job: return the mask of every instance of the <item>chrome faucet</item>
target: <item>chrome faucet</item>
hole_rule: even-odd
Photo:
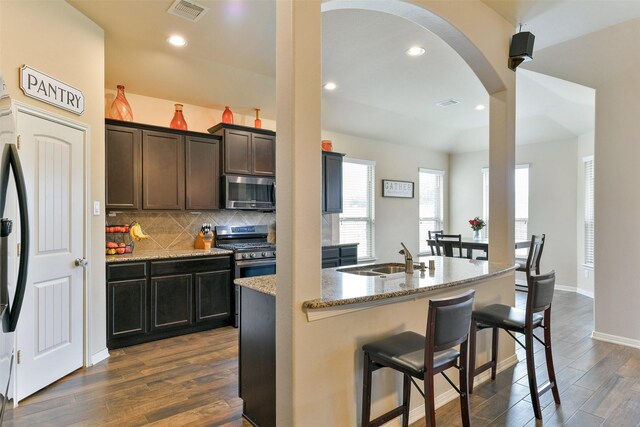
[[[414,268],[412,255],[411,254],[405,245],[401,241],[401,244],[403,248],[398,252],[403,255],[404,255],[405,261],[405,273],[409,274],[413,274]]]

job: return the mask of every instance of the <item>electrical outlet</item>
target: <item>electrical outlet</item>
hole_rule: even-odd
[[[94,201],[93,204],[93,215],[95,216],[99,216],[101,212],[100,202],[98,201]]]

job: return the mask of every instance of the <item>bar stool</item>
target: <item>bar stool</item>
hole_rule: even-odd
[[[460,400],[463,426],[470,427],[469,406],[467,387],[468,376],[467,369],[468,350],[467,346],[475,291],[471,290],[457,297],[429,301],[429,308],[426,332],[426,336],[408,331],[364,345],[362,427],[379,426],[399,416],[403,417],[402,426],[408,426],[411,386],[412,381],[425,400],[426,427],[435,427],[434,376],[440,372],[460,395]],[[393,369],[403,373],[403,400],[402,405],[370,421],[372,372],[385,367]],[[459,388],[447,377],[444,371],[452,366],[459,370]],[[413,378],[424,380],[425,392],[422,391]],[[452,349],[460,343],[460,351]]]
[[[525,272],[527,279],[527,284],[530,275],[534,272],[539,275],[540,273],[540,262],[544,246],[546,235],[542,234],[543,235],[532,235],[527,258],[516,258],[515,260],[520,266],[516,271]],[[516,291],[526,292],[528,288],[516,284]]]
[[[551,306],[555,282],[555,271],[542,275],[530,275],[528,279],[529,290],[527,295],[526,310],[500,304],[494,304],[473,311],[473,320],[471,326],[470,338],[469,393],[473,393],[474,377],[491,368],[491,379],[495,381],[497,362],[498,338],[499,329],[504,329],[526,352],[527,371],[530,391],[535,417],[542,420],[540,396],[551,388],[556,404],[560,404],[560,400],[553,363],[551,343]],[[483,365],[476,368],[476,336],[477,330],[492,328],[492,345],[491,360]],[[534,358],[534,338],[544,346],[549,381],[538,389],[536,377]],[[534,330],[540,327],[544,329],[544,341],[540,339],[534,334]],[[524,344],[512,333],[519,333],[524,334],[525,342]]]

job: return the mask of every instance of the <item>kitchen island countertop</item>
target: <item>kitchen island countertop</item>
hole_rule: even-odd
[[[515,270],[519,266],[493,263],[486,261],[436,256],[419,257],[418,262],[424,262],[427,266],[430,260],[435,260],[435,269],[423,271],[417,270],[411,275],[407,275],[403,272],[376,276],[365,276],[343,272],[339,270],[369,270],[373,264],[365,264],[348,267],[331,268],[322,270],[322,281],[320,298],[303,302],[303,308],[309,310],[320,309],[366,303],[388,299],[421,294],[442,289],[476,283],[506,274]],[[269,275],[234,280],[235,284],[253,289],[257,291],[275,296],[276,290],[276,275]]]
[[[141,261],[160,259],[182,258],[204,256],[229,255],[233,253],[233,251],[216,248],[212,248],[209,250],[196,249],[180,250],[161,250],[135,251],[129,254],[115,255],[106,255],[106,264],[122,262]]]

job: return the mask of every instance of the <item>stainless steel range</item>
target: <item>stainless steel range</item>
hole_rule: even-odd
[[[233,262],[233,268],[234,278],[242,278],[273,274],[276,274],[276,245],[267,241],[268,233],[268,226],[264,225],[252,225],[248,226],[215,226],[216,242],[215,247],[234,251]],[[235,319],[234,326],[238,327],[239,317],[239,290],[237,286],[235,288]]]

